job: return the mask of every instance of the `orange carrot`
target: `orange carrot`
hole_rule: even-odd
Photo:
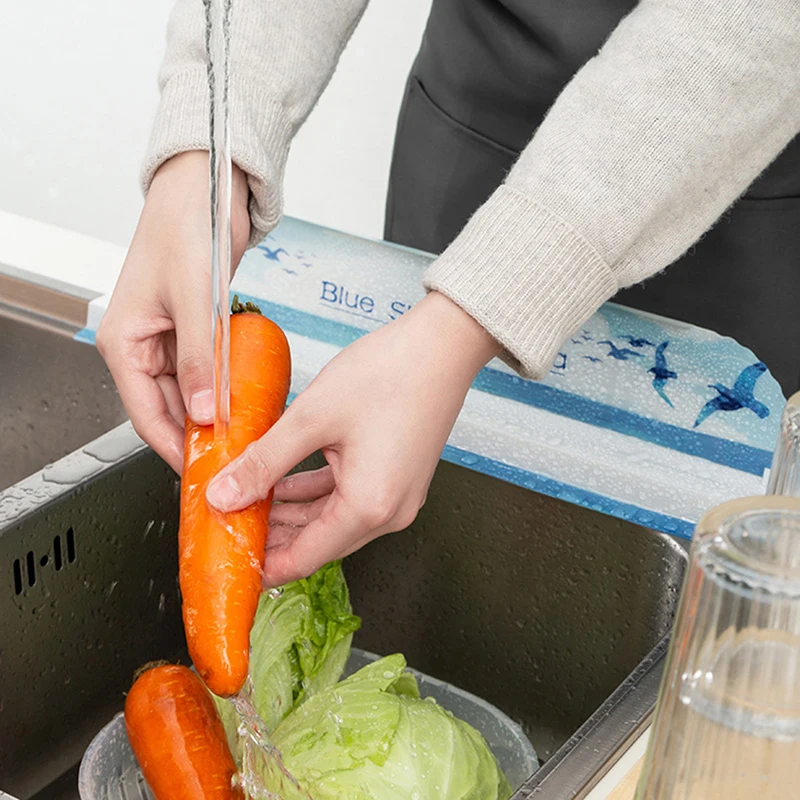
[[[145,778],[157,800],[242,800],[243,794],[240,788],[233,785],[236,768],[228,746],[224,729],[213,700],[200,678],[185,666],[161,665],[146,669],[135,681],[126,699],[124,716],[129,741]]]
[[[200,675],[214,694],[226,697],[236,694],[243,686],[249,667],[249,637],[261,589],[261,568],[268,532],[268,520],[272,496],[241,511],[222,514],[206,502],[206,487],[219,470],[243,452],[247,445],[259,439],[279,418],[285,406],[290,380],[290,356],[288,343],[281,329],[249,304],[244,313],[234,313],[231,318],[230,345],[231,358],[230,427],[225,441],[215,440],[213,426],[197,426],[187,418],[181,496],[181,516],[179,538],[179,572],[185,630],[191,658]]]

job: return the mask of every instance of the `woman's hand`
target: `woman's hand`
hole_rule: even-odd
[[[194,151],[178,155],[163,164],[153,179],[140,220],[108,308],[97,333],[97,347],[105,359],[136,431],[175,469],[180,472],[183,456],[183,423],[187,412],[196,423],[212,423],[214,410],[211,330],[210,221],[208,152]],[[232,261],[235,266],[243,254],[249,236],[248,189],[245,174],[233,166],[231,218],[232,230]]]
[[[500,346],[465,312],[444,296],[433,292],[398,320],[356,341],[336,356],[294,402],[270,431],[216,477],[208,489],[208,500],[223,512],[243,508],[263,497],[275,486],[275,498],[264,570],[264,585],[273,587],[310,574],[327,562],[349,554],[377,536],[408,527],[424,502],[433,473],[473,378],[487,361],[500,352]],[[321,448],[329,464],[325,468],[280,479],[304,458]]]

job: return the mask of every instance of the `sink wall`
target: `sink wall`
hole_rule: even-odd
[[[0,440],[2,451],[0,462],[0,491],[34,472],[46,464],[69,453],[124,421],[127,417],[105,364],[96,349],[71,339],[72,331],[24,322],[4,314],[0,307]]]

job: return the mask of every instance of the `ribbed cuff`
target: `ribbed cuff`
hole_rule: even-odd
[[[528,197],[503,184],[476,213],[456,240],[429,268],[424,275],[425,288],[443,293],[460,306],[485,328],[506,349],[501,357],[525,377],[537,379],[547,374],[564,340],[584,323],[618,288],[610,268],[581,235]]]
[[[264,91],[257,82],[231,76],[230,90],[231,152],[232,160],[247,174],[251,197],[250,203],[251,233],[248,246],[253,246],[278,224],[282,211],[283,199],[282,188],[284,171],[292,136],[292,129],[281,106]],[[143,192],[147,192],[156,171],[166,160],[181,152],[209,149],[209,104],[207,75],[204,68],[181,73],[171,78],[164,86],[141,176]]]

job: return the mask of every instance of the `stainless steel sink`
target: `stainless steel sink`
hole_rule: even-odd
[[[0,490],[31,474],[48,463],[64,456],[124,421],[127,416],[105,365],[96,349],[74,340],[73,336],[86,313],[86,299],[44,288],[34,287],[25,280],[0,273],[0,472]]]
[[[403,652],[411,665],[482,696],[522,723],[545,764],[516,797],[581,798],[607,770],[650,716],[685,564],[685,550],[669,537],[442,462],[418,519],[407,531],[380,539],[346,560],[354,608],[365,620],[355,643],[376,653]],[[0,494],[0,612],[3,629],[0,677],[0,788],[21,798],[75,797],[75,768],[89,739],[120,707],[135,667],[153,658],[185,658],[176,579],[177,478],[151,451],[125,436],[128,425]],[[5,354],[8,337],[37,354],[32,358],[4,355],[15,360],[14,401],[2,411],[4,430],[15,431],[14,465],[2,464],[11,480],[84,443],[119,420],[123,411],[94,350],[19,320],[0,322]],[[66,434],[63,413],[72,414],[73,430]],[[27,420],[36,426],[24,445]]]

